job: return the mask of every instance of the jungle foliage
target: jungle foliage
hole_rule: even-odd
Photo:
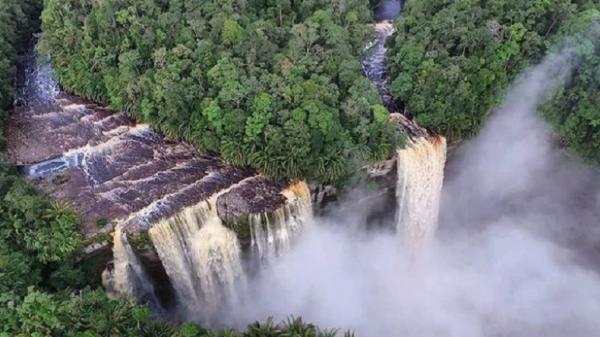
[[[580,59],[572,79],[545,107],[543,113],[556,128],[568,146],[576,153],[588,160],[595,162],[600,162],[600,42],[600,5],[596,5],[598,9],[592,9],[581,12],[566,23],[561,29],[560,36],[568,36],[569,43],[578,47]]]
[[[63,205],[51,203],[20,178],[17,171],[0,152],[0,295],[9,292],[17,294],[24,294],[28,286],[36,285],[44,278],[55,281],[62,277],[58,274],[59,269],[67,274],[65,268],[54,268],[59,264],[72,258],[74,253],[78,251],[80,242],[76,230],[77,216],[70,208]],[[39,14],[41,10],[41,2],[33,0],[9,0],[0,2],[0,114],[4,117],[14,100],[17,62],[18,55],[32,36],[39,28]],[[0,122],[0,130],[3,129],[3,117]]]
[[[409,1],[405,5],[404,14],[397,24],[398,32],[391,42],[388,63],[391,73],[391,88],[395,97],[400,100],[406,111],[414,115],[420,124],[443,134],[456,141],[470,137],[480,129],[490,111],[497,105],[508,85],[524,68],[537,62],[551,49],[564,42],[564,37],[577,33],[586,50],[573,82],[547,106],[545,113],[556,126],[571,148],[591,159],[600,160],[600,94],[598,90],[600,83],[600,50],[590,30],[597,18],[600,7],[597,1],[583,0],[553,0],[533,1],[511,0],[460,0],[456,1],[440,0]]]
[[[338,181],[350,174],[357,165],[387,158],[395,146],[398,136],[387,120],[377,91],[362,74],[360,55],[372,33],[371,12],[366,1],[213,0],[201,1],[161,0],[66,0],[47,0],[43,16],[43,49],[51,54],[59,81],[67,91],[131,112],[140,121],[151,124],[168,136],[186,140],[206,150],[218,153],[230,163],[251,166],[268,175],[289,178],[301,177],[324,182]]]

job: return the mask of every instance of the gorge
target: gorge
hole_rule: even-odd
[[[80,4],[48,0],[43,18],[45,32],[37,51],[31,44],[19,64],[15,105],[5,120],[6,154],[26,180],[52,201],[39,217],[50,221],[50,230],[62,235],[53,217],[75,210],[83,245],[71,263],[52,258],[39,272],[29,272],[25,263],[13,267],[45,280],[40,289],[62,295],[41,295],[33,286],[24,291],[22,305],[0,286],[0,324],[11,309],[24,317],[22,324],[7,320],[0,336],[20,328],[19,337],[35,333],[71,337],[67,330],[87,336],[113,335],[154,337],[255,336],[334,336],[339,328],[360,336],[536,337],[595,336],[600,330],[600,249],[600,185],[597,166],[585,164],[566,151],[563,142],[538,115],[574,85],[584,59],[596,45],[578,35],[560,41],[543,59],[533,60],[505,91],[476,136],[469,140],[445,137],[417,124],[431,125],[436,117],[410,111],[416,100],[395,95],[413,88],[397,69],[415,65],[421,51],[425,59],[415,89],[436,75],[435,52],[417,49],[412,53],[398,52],[400,37],[410,34],[417,15],[396,23],[405,3],[397,0],[369,1],[375,23],[365,22],[360,1],[342,1],[329,4],[246,2],[162,2],[111,1]],[[83,301],[91,284],[72,281],[82,272],[106,289],[88,303]],[[30,232],[20,219],[0,206],[0,220],[11,219],[17,232]],[[11,265],[0,245],[0,277],[12,276]],[[91,309],[91,320],[82,323],[68,317]],[[431,9],[431,3],[411,3],[413,13]],[[10,234],[0,222],[0,244],[10,241]],[[123,315],[132,315],[130,334],[123,332]],[[49,304],[53,296],[65,296],[69,304]],[[12,190],[2,197],[8,203],[21,198]],[[438,101],[427,102],[433,110],[445,109]],[[494,22],[477,31],[487,37]],[[25,218],[31,217],[27,199],[23,198]],[[44,51],[53,55],[51,61],[37,59]],[[0,169],[0,197],[6,179]],[[464,57],[467,42],[458,39]],[[52,314],[67,317],[54,323]],[[30,316],[45,322],[29,324]],[[35,317],[33,307],[44,313]]]

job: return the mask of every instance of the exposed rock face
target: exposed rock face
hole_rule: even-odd
[[[240,186],[234,188],[221,196],[217,200],[217,208],[219,216],[227,223],[231,224],[240,222],[250,214],[259,214],[265,212],[274,212],[286,202],[285,196],[281,193],[289,184],[285,182],[262,176],[256,176],[255,178]]]
[[[431,141],[438,137],[436,134],[418,125],[413,121],[400,113],[395,112],[390,114],[390,118],[391,122],[395,124],[409,139],[413,141],[419,138],[424,138]]]

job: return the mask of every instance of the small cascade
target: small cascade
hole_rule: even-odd
[[[251,245],[253,256],[259,262],[267,262],[273,258],[278,256],[283,252],[289,249],[292,240],[312,218],[312,210],[310,189],[304,181],[300,181],[291,185],[282,192],[286,199],[285,205],[271,213],[251,214],[249,217],[249,223],[251,238]]]
[[[216,202],[219,196],[244,183],[244,180],[214,194],[209,198],[191,207],[186,208],[169,218],[161,221],[150,228],[149,234],[169,278],[176,292],[181,309],[189,319],[201,320],[205,323],[218,321],[220,313],[231,308],[238,300],[238,296],[245,288],[246,282],[240,258],[241,249],[236,234],[224,226],[218,215]]]
[[[387,50],[386,45],[387,40],[394,34],[395,30],[393,22],[400,16],[402,4],[400,0],[382,0],[375,6],[375,17],[376,23],[374,26],[374,37],[370,44],[365,48],[365,55],[362,61],[363,69],[365,75],[376,87],[380,95],[385,106],[391,111],[399,111],[398,107],[390,91],[388,73],[386,66],[386,54]]]
[[[385,20],[375,24],[375,37],[371,44],[366,47],[367,55],[363,60],[363,71],[368,79],[375,84],[386,107],[392,111],[397,110],[395,103],[389,89],[388,80],[388,75],[385,63],[387,49],[385,44],[388,38],[392,36],[395,31],[392,21]]]
[[[365,73],[368,79],[379,84],[384,81],[387,76],[385,65],[386,53],[387,49],[385,45],[388,38],[393,35],[395,30],[392,22],[387,20],[376,23],[374,27],[375,35],[375,39],[367,47],[368,56],[364,59],[363,64]]]
[[[396,226],[407,247],[414,252],[423,248],[432,238],[437,228],[441,193],[443,184],[447,145],[444,137],[436,136],[429,139],[423,136],[410,141],[407,147],[397,150],[397,179],[396,194],[398,206],[396,216]]]
[[[154,307],[158,308],[158,302],[155,297],[153,288],[143,269],[131,247],[127,239],[126,233],[122,231],[121,225],[117,225],[114,232],[112,268],[106,268],[102,274],[102,283],[106,290],[108,297],[114,299],[122,297],[129,297],[138,299],[145,303],[147,303]]]
[[[35,52],[32,42],[31,52],[25,54],[22,65],[19,67],[18,82],[19,89],[17,93],[17,105],[24,104],[31,106],[38,107],[44,105],[52,105],[56,96],[60,92],[58,83],[54,77],[54,73],[48,58],[40,62],[39,55]]]
[[[98,156],[109,152],[113,150],[121,143],[134,141],[140,139],[149,139],[154,132],[150,129],[148,125],[142,124],[131,127],[125,125],[121,128],[127,128],[127,131],[117,135],[111,134],[109,138],[104,142],[92,145],[89,144],[82,147],[70,150],[64,153],[58,158],[45,161],[24,167],[23,173],[32,178],[39,178],[48,177],[65,171],[74,167],[80,167],[85,173],[87,177],[92,184],[96,184],[93,164],[90,164],[90,159],[94,156]]]

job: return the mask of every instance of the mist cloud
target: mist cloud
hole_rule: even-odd
[[[596,237],[600,202],[594,169],[578,164],[555,145],[545,124],[538,119],[537,112],[548,96],[568,79],[578,59],[572,50],[564,50],[547,58],[522,76],[507,93],[503,103],[490,119],[480,136],[464,145],[451,162],[443,195],[440,231],[429,251],[416,260],[404,249],[400,238],[388,233],[369,233],[363,230],[362,215],[350,212],[318,221],[305,231],[294,248],[263,271],[258,280],[253,281],[244,302],[232,315],[242,324],[271,316],[280,321],[292,314],[325,327],[354,329],[359,336],[467,337],[496,336],[594,336],[600,331],[600,282],[594,261],[598,256]]]

